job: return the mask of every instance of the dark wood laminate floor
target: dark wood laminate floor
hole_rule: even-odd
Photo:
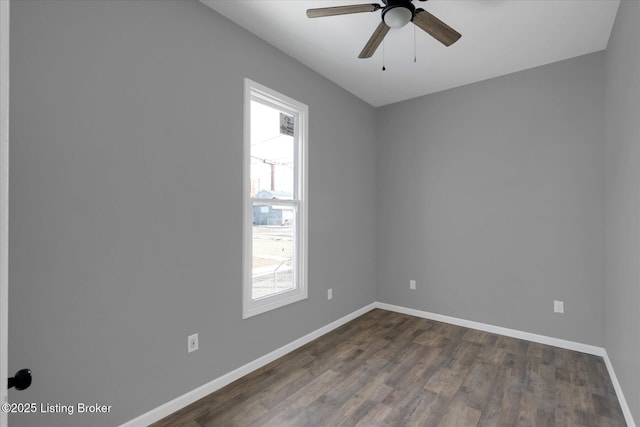
[[[392,312],[376,309],[360,317],[156,423],[154,427],[254,426],[258,427],[373,426],[537,426],[626,426],[624,418],[603,360],[599,357]]]

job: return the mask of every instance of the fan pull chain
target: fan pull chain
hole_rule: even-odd
[[[382,71],[384,71],[386,70],[385,63],[385,43],[383,39],[382,44],[382,53],[383,51],[382,58]]]
[[[413,28],[414,48],[414,63],[418,62],[417,61],[416,48],[416,27],[414,24]]]

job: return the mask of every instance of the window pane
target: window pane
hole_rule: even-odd
[[[251,104],[251,140],[250,167],[251,189],[250,197],[268,199],[292,199],[294,195],[294,138],[293,134],[295,121],[294,116],[285,113],[273,107],[265,105],[252,99]]]
[[[289,206],[267,205],[253,205],[253,211],[252,244],[253,248],[252,267],[252,299],[258,299],[263,297],[290,290],[295,288],[294,259],[295,248],[294,241],[294,225],[293,208]]]
[[[308,298],[307,269],[307,203],[306,196],[307,186],[308,106],[245,78],[243,164],[244,221],[243,228],[243,318],[248,318]]]

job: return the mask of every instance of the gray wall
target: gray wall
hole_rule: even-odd
[[[622,1],[618,13],[606,53],[606,271],[605,346],[636,422],[640,420],[640,183],[640,3],[636,1]]]
[[[640,286],[639,100],[638,2],[622,2],[608,50],[396,104],[376,110],[194,0],[104,1],[12,0],[10,199],[10,371],[29,366],[36,376],[32,389],[11,396],[11,400],[56,403],[96,402],[113,405],[113,414],[101,416],[24,416],[11,418],[12,426],[112,426],[127,421],[375,300],[606,347],[637,420],[640,408]],[[241,320],[241,219],[242,77],[248,77],[310,105],[310,299],[248,320]],[[186,335],[200,333],[200,351],[186,355]],[[565,300],[565,315],[552,314],[552,299]],[[326,301],[326,288],[334,287],[334,300]],[[409,279],[418,281],[417,291],[409,291]]]
[[[600,52],[391,105],[378,109],[378,234],[377,263],[378,301],[599,346],[603,345],[604,181],[603,143],[604,97],[604,54]],[[553,299],[565,300],[565,315],[553,314]],[[409,291],[409,279],[417,280],[417,290]]]
[[[13,401],[71,404],[84,402],[114,405],[112,414],[86,417],[61,415],[11,417],[11,426],[114,426],[129,420],[374,301],[375,297],[375,216],[364,214],[375,210],[375,114],[374,109],[196,1],[34,1],[14,0],[11,7],[10,290],[10,371],[29,366],[35,374],[31,389],[10,395]],[[243,321],[241,317],[242,101],[245,76],[310,105],[309,300]],[[186,335],[200,333],[200,351],[186,355]],[[334,300],[326,301],[326,288],[333,287]]]

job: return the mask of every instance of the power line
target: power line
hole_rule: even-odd
[[[289,166],[293,163],[292,161],[288,162],[281,162],[274,160],[260,157],[252,155],[250,157],[253,159],[257,160],[265,164],[277,166]]]

